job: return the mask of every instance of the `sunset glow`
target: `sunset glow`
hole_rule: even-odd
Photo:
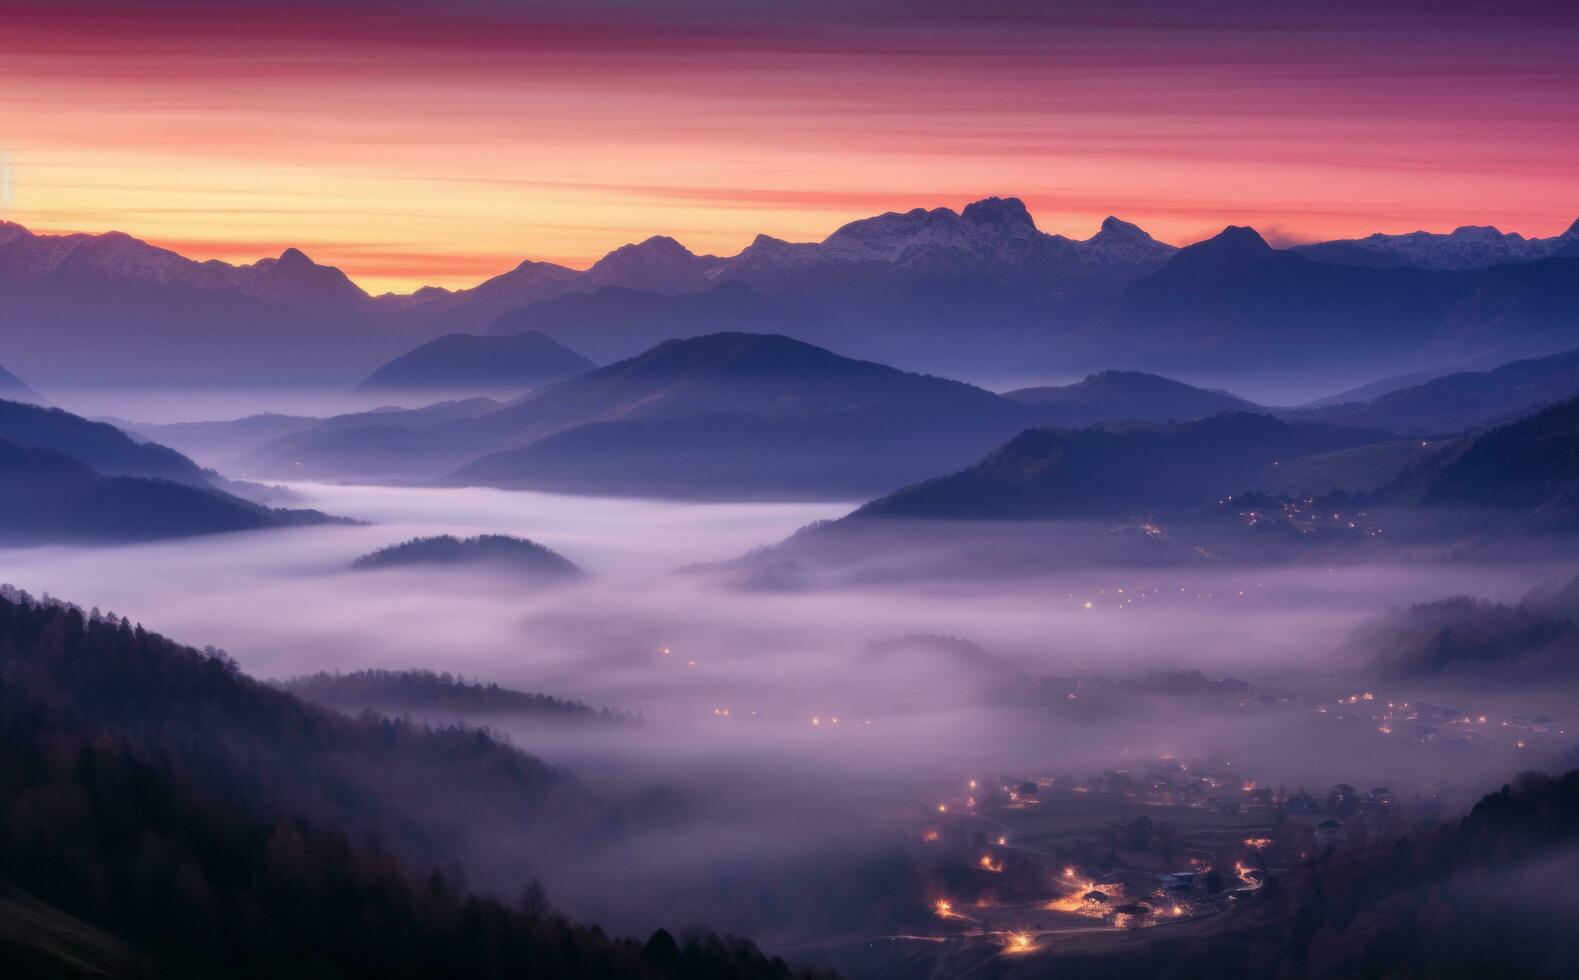
[[[1199,239],[1230,223],[1252,224],[1277,241],[1486,224],[1537,236],[1561,232],[1579,210],[1571,164],[1579,152],[1579,68],[1550,21],[1571,15],[1535,12],[1498,29],[1439,9],[1428,28],[1407,12],[1358,5],[1335,14],[1220,3],[1204,14],[1102,4],[953,6],[798,2],[742,11],[696,0],[663,7],[603,0],[574,7],[466,3],[440,8],[343,2],[326,5],[5,3],[0,42],[0,216],[39,231],[124,231],[197,257],[249,261],[293,245],[346,270],[370,291],[473,283],[530,257],[583,267],[614,246],[663,232],[700,252],[735,253],[760,232],[793,240],[819,240],[845,221],[885,210],[960,205],[992,192],[1022,196],[1044,230],[1086,239],[1111,212],[1175,243]],[[137,30],[160,5],[161,30]]]

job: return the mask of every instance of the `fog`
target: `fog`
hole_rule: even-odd
[[[775,543],[809,522],[844,515],[853,504],[697,504],[570,497],[479,489],[415,489],[295,484],[299,504],[369,522],[366,526],[307,527],[112,548],[43,547],[0,551],[0,580],[120,614],[188,644],[222,646],[253,676],[279,679],[322,670],[429,668],[640,714],[639,724],[555,729],[494,717],[485,722],[614,799],[663,785],[685,802],[674,818],[559,860],[533,850],[531,866],[561,907],[611,928],[643,928],[681,915],[775,939],[834,926],[762,922],[729,903],[731,881],[781,879],[792,864],[812,881],[823,866],[883,853],[964,778],[1092,773],[1167,756],[1225,762],[1264,781],[1321,790],[1335,782],[1391,786],[1395,792],[1476,794],[1566,751],[1567,690],[1377,684],[1348,638],[1383,608],[1461,593],[1512,602],[1540,583],[1573,577],[1572,564],[1378,564],[1342,567],[1078,569],[1026,579],[739,591],[728,576],[690,569]],[[489,569],[441,568],[352,571],[356,556],[421,534],[516,533],[559,551],[589,573],[584,581],[548,586]],[[1466,748],[1379,734],[1375,721],[1340,721],[1317,706],[1362,690],[1381,703],[1425,700],[1491,718],[1548,715],[1552,736],[1526,748],[1491,738]],[[1037,695],[1037,679],[1076,676],[1133,679],[1150,668],[1200,670],[1213,680],[1232,675],[1278,697],[1251,709],[1153,692],[1117,692],[1098,710]]]

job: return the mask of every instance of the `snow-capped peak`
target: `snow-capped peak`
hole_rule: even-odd
[[[1036,228],[1033,219],[1025,205],[1020,199],[1012,197],[1006,198],[990,197],[966,205],[960,215],[964,222],[998,231],[1023,232],[1035,232]]]

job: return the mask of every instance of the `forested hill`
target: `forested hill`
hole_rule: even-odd
[[[449,873],[417,871],[392,849],[364,842],[385,802],[361,769],[375,769],[413,797],[453,791],[482,777],[492,793],[513,794],[524,815],[567,781],[563,774],[472,729],[432,729],[369,716],[347,719],[252,681],[222,651],[186,648],[115,617],[31,598],[9,587],[0,590],[0,883],[32,897],[5,902],[6,914],[22,918],[0,929],[0,961],[17,969],[8,976],[70,976],[90,973],[55,925],[75,923],[76,935],[114,937],[119,975],[337,978],[642,977],[788,978],[793,971],[744,942],[697,933],[678,943],[662,929],[644,943],[568,922],[531,887],[512,905],[473,896]]]
[[[635,721],[634,715],[606,708],[595,709],[582,702],[558,698],[543,693],[519,691],[480,681],[468,682],[462,678],[426,670],[393,671],[373,669],[348,673],[322,672],[291,678],[276,685],[305,700],[352,713],[369,710],[390,714],[437,712],[463,716],[504,716],[575,722]]]

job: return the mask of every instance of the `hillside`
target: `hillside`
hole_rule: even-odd
[[[349,673],[321,672],[281,681],[277,686],[306,701],[354,714],[368,709],[395,716],[410,714],[442,714],[454,717],[505,716],[552,721],[585,722],[624,719],[630,716],[605,709],[597,711],[582,702],[509,689],[494,683],[484,683],[423,670],[366,670]]]
[[[44,399],[38,393],[13,374],[0,367],[0,399],[18,402],[36,404],[44,404]]]
[[[595,420],[675,418],[725,410],[790,417],[898,401],[951,405],[1011,413],[1013,409],[993,394],[960,382],[905,372],[874,362],[850,359],[787,337],[729,332],[665,342],[641,354],[533,395],[488,417],[490,426],[521,425],[544,433]]]
[[[536,387],[580,374],[596,366],[590,361],[539,332],[531,331],[497,337],[453,333],[424,344],[378,368],[356,389],[362,393],[507,393],[515,396]]]
[[[369,480],[427,478],[486,449],[485,434],[474,421],[502,407],[500,401],[479,396],[407,409],[388,407],[333,416],[292,430],[245,453],[236,462],[242,473],[282,478],[335,478],[356,477]],[[216,437],[234,439],[245,434],[230,432],[231,423],[213,423]]]
[[[1354,634],[1350,645],[1385,676],[1416,678],[1450,674],[1466,676],[1478,684],[1505,683],[1535,679],[1553,682],[1579,674],[1579,626],[1570,618],[1549,612],[1528,599],[1514,606],[1461,595],[1438,601],[1390,609],[1362,625]]]
[[[680,944],[662,930],[645,944],[567,922],[532,888],[513,906],[474,896],[420,855],[455,844],[442,815],[476,826],[508,811],[517,825],[576,796],[563,774],[476,731],[429,728],[377,717],[348,718],[250,680],[220,651],[187,649],[126,622],[58,604],[45,605],[5,586],[0,597],[0,812],[0,876],[38,901],[31,916],[85,924],[98,949],[132,948],[153,975],[267,977],[298,975],[383,978],[552,976],[788,978],[792,971],[744,942],[698,935]],[[0,953],[7,962],[39,962],[51,934],[0,932]],[[375,827],[386,843],[362,843]]]
[[[0,541],[23,543],[62,541],[127,541],[157,539],[325,522],[334,520],[317,511],[271,509],[217,490],[157,478],[104,476],[71,456],[50,450],[24,447],[0,438]]]
[[[1542,514],[1557,527],[1579,527],[1579,397],[1553,406],[1523,420],[1492,428],[1472,439],[1450,445],[1402,474],[1387,491],[1393,497],[1416,500],[1429,506],[1464,506]]]
[[[1154,375],[1139,372],[1110,370],[1090,375],[1080,382],[1069,385],[1025,388],[1004,392],[1004,398],[1035,408],[1041,425],[1080,427],[1101,422],[1132,420],[1154,422],[1189,421],[1226,411],[1261,411],[1260,407],[1223,391],[1201,388]]]
[[[1414,436],[1456,433],[1508,421],[1551,404],[1579,396],[1579,349],[1544,357],[1514,361],[1492,370],[1456,372],[1386,393],[1368,401],[1333,404],[1293,414],[1297,417],[1343,424],[1372,426]]]
[[[102,419],[131,435],[170,447],[196,460],[213,465],[233,461],[271,442],[304,430],[322,422],[320,418],[276,413],[261,413],[237,419],[164,423],[146,423],[117,419]]]
[[[113,425],[88,420],[61,410],[0,400],[0,437],[18,446],[56,451],[71,456],[104,475],[163,479],[196,487],[211,487],[210,478],[192,461],[174,450],[155,443],[135,441]]]
[[[668,497],[701,500],[754,499],[845,499],[865,497],[969,463],[991,443],[1020,429],[1025,420],[1006,414],[1002,418],[953,413],[945,406],[886,404],[823,412],[803,417],[778,417],[740,412],[693,415],[672,419],[592,422],[542,438],[525,447],[483,457],[455,471],[450,482],[593,495]]]
[[[1286,421],[1246,412],[1231,412],[1179,425],[1119,424],[1076,430],[1050,428],[1027,431],[996,450],[970,469],[905,488],[866,504],[851,516],[858,519],[888,517],[960,520],[1006,520],[1115,517],[1132,513],[1192,509],[1261,482],[1263,474],[1283,460],[1379,442],[1388,438],[1384,432]]]

